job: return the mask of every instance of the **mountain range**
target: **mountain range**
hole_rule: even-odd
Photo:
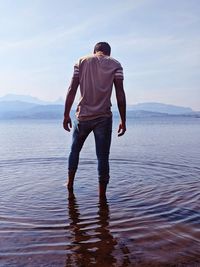
[[[64,104],[64,100],[60,97],[55,101],[52,102],[48,101],[40,100],[39,98],[28,95],[22,95],[12,94],[8,94],[0,98],[0,102],[9,102],[18,101],[30,103],[35,104],[41,105],[58,104]]]
[[[43,101],[38,98],[27,95],[16,95],[11,94],[0,97],[0,119],[24,119],[28,118],[35,119],[59,119],[63,117],[64,107],[64,100],[61,98],[53,102]],[[200,112],[194,112],[191,108],[187,107],[183,107],[172,105],[167,104],[150,102],[151,103],[141,103],[133,105],[127,105],[127,116],[136,117],[141,117],[164,116],[185,116],[200,117]],[[113,105],[112,109],[114,113],[114,115],[117,110],[117,106]],[[75,106],[72,108],[75,109]]]

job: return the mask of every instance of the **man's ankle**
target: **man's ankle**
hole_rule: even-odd
[[[75,175],[76,172],[74,171],[69,171],[68,174],[68,180],[67,184],[68,190],[71,190],[69,191],[73,190],[73,187]]]
[[[106,198],[106,194],[107,184],[105,183],[99,183],[99,197],[102,198]]]

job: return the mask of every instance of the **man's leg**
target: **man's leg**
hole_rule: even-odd
[[[88,126],[87,122],[82,122],[76,121],[74,125],[73,135],[72,142],[71,150],[68,161],[68,181],[67,186],[69,190],[73,190],[73,188],[74,178],[78,167],[79,159],[79,155],[85,141],[91,130]]]
[[[112,129],[112,117],[108,118],[99,118],[93,130],[94,132],[96,148],[96,153],[98,161],[98,165],[99,185],[99,196],[102,197],[106,197],[106,193],[107,185],[109,182],[110,175],[109,174],[109,157],[111,141]]]

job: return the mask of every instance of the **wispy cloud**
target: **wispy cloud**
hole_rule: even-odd
[[[86,23],[80,24],[71,28],[67,28],[60,27],[56,29],[42,33],[30,38],[27,38],[14,41],[0,41],[0,48],[1,50],[5,50],[23,48],[31,48],[47,46],[51,46],[52,44],[61,42],[65,40],[65,41],[70,40],[75,36],[83,31],[88,25],[87,21]]]
[[[24,48],[33,48],[37,47],[50,46],[56,43],[70,41],[70,43],[73,39],[84,38],[85,33],[87,36],[87,32],[91,27],[92,29],[96,28],[98,32],[98,27],[101,28],[101,23],[108,21],[108,22],[124,13],[128,11],[129,12],[145,1],[126,1],[125,3],[117,2],[113,2],[112,11],[110,13],[110,9],[104,8],[98,8],[98,12],[91,12],[87,18],[83,16],[84,20],[77,13],[78,18],[76,24],[70,25],[72,24],[66,25],[68,24],[59,25],[58,27],[42,31],[41,32],[30,37],[20,38],[15,40],[11,40],[1,39],[0,42],[0,50],[1,52],[6,50]],[[28,12],[34,20],[34,14],[32,14],[30,9],[28,9]],[[27,15],[27,6],[23,13]]]

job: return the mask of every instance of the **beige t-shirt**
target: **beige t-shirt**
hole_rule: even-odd
[[[112,115],[111,108],[111,98],[113,83],[114,79],[123,79],[123,69],[120,63],[112,57],[103,55],[100,51],[95,54],[83,57],[82,57],[74,67],[74,77],[79,77],[80,87],[80,99],[77,108],[76,112],[76,116],[78,120],[89,120],[94,119],[100,117],[108,117]]]

